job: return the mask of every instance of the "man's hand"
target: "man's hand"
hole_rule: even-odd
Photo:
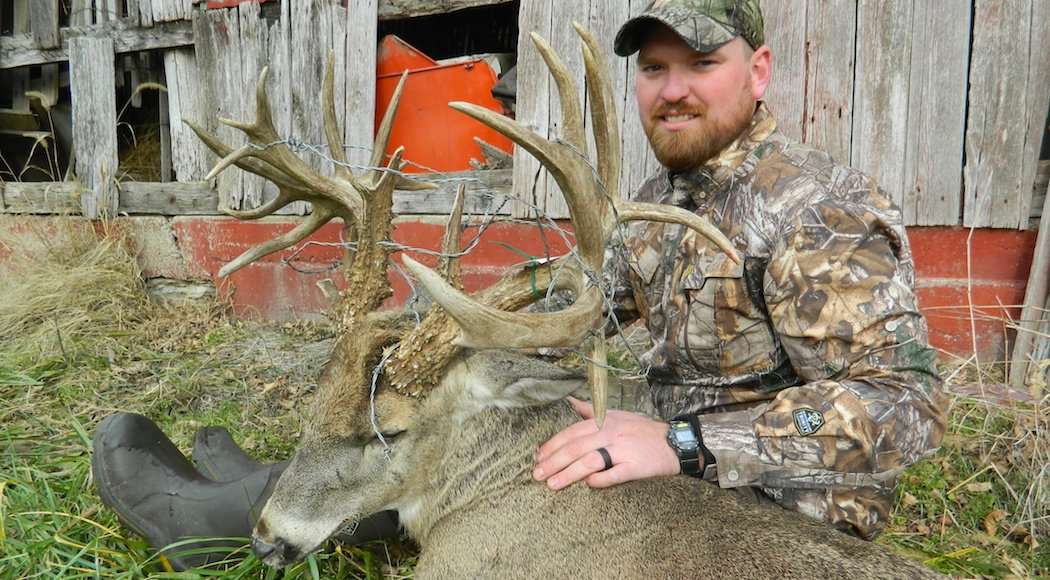
[[[590,487],[603,488],[634,480],[677,474],[681,471],[677,456],[665,440],[670,425],[638,414],[614,410],[608,412],[601,430],[595,425],[593,407],[588,403],[569,397],[570,403],[583,420],[561,431],[540,447],[536,453],[536,465],[532,474],[537,481],[546,481],[549,489],[558,490],[581,480]],[[602,472],[604,461],[597,449],[604,446],[612,459],[613,467]]]

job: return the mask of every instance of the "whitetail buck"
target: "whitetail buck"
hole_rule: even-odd
[[[292,233],[251,250],[223,269],[226,274],[264,255],[296,243],[333,217],[341,217],[357,251],[344,264],[348,287],[340,301],[341,334],[322,376],[298,452],[280,479],[253,532],[253,544],[260,559],[277,568],[304,557],[345,526],[368,514],[392,508],[423,549],[416,573],[421,578],[538,577],[801,577],[812,578],[931,577],[935,574],[888,551],[776,507],[750,504],[735,493],[686,476],[639,481],[600,491],[579,485],[554,493],[532,479],[533,453],[539,444],[578,419],[562,398],[583,383],[574,373],[500,349],[576,345],[588,340],[592,360],[605,361],[605,344],[601,334],[603,295],[598,283],[606,241],[621,222],[652,219],[692,227],[739,261],[730,242],[716,229],[692,213],[673,207],[619,201],[620,145],[616,112],[602,54],[594,40],[577,25],[583,43],[598,164],[589,165],[584,122],[574,83],[561,61],[538,36],[532,36],[558,85],[564,119],[561,141],[550,142],[487,110],[461,102],[450,105],[503,133],[540,160],[564,191],[575,229],[576,248],[546,267],[511,273],[493,286],[468,297],[461,292],[455,260],[442,259],[440,276],[404,255],[404,261],[437,303],[420,323],[397,313],[376,311],[390,293],[387,276],[393,190],[399,179],[400,149],[385,167],[357,177],[346,169],[333,104],[330,62],[323,101],[328,146],[337,165],[334,177],[321,176],[283,146],[271,123],[263,76],[257,88],[257,120],[252,124],[222,121],[247,133],[251,143],[235,152],[198,128],[199,136],[223,157],[213,174],[232,164],[278,183],[281,196],[258,211],[230,213],[245,220],[261,217],[296,199],[313,202],[313,215]],[[576,302],[561,312],[538,314],[516,312],[536,300],[536,287],[571,290]],[[591,363],[588,372],[597,413],[604,416],[605,367]],[[462,191],[442,245],[447,256],[458,252]],[[397,97],[374,144],[373,167],[381,162]]]

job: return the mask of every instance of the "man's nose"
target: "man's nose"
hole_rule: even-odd
[[[665,78],[665,81],[660,94],[661,99],[669,103],[674,103],[685,99],[689,95],[690,91],[688,81],[683,74],[673,71],[669,71]]]

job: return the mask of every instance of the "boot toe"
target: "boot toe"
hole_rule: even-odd
[[[118,413],[107,418],[98,425],[93,438],[92,471],[102,503],[115,512],[128,527],[145,538],[154,548],[163,548],[186,537],[215,535],[195,523],[193,504],[210,493],[210,482],[201,476],[177,448],[152,421],[141,415],[130,413]],[[203,565],[216,558],[206,555],[179,555],[175,553],[202,547],[198,543],[163,551],[174,568],[183,569]]]

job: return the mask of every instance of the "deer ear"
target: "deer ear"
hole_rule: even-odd
[[[487,408],[493,407],[506,408],[535,406],[561,399],[586,385],[586,378],[582,371],[568,370],[548,362],[507,351],[482,351],[466,359],[467,378],[466,385],[468,394],[480,407]]]

